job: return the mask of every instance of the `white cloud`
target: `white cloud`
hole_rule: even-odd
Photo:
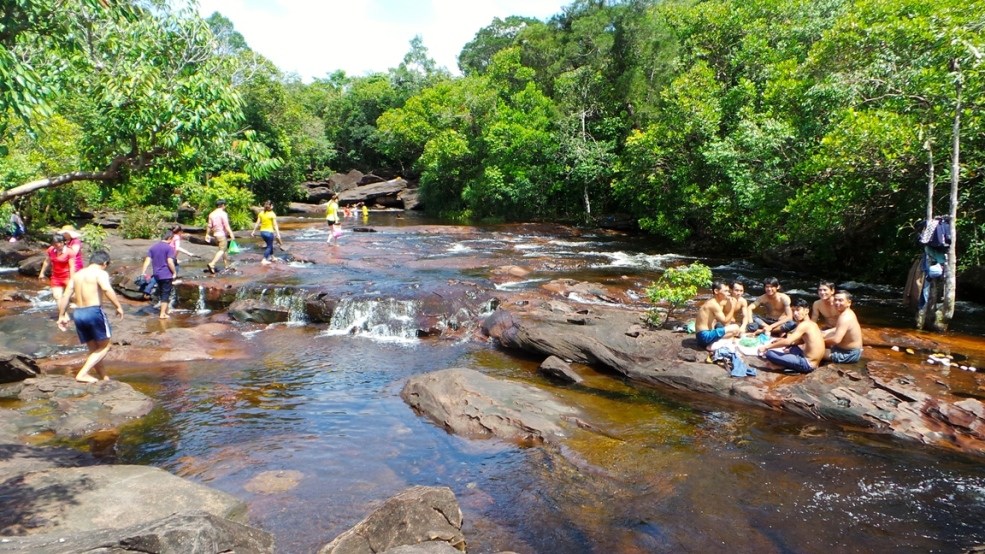
[[[440,65],[457,74],[457,57],[464,45],[474,38],[476,31],[491,23],[494,17],[506,18],[511,15],[529,16],[544,20],[560,12],[568,3],[561,0],[326,0],[199,0],[199,12],[204,18],[217,11],[232,21],[235,29],[243,35],[251,48],[269,59],[283,71],[298,73],[305,80],[325,76],[340,69],[353,76],[386,70],[399,64],[409,49],[410,41],[415,35],[420,35],[431,56]]]

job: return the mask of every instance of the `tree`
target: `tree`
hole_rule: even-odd
[[[45,189],[79,181],[118,182],[153,166],[167,165],[176,169],[191,168],[217,153],[230,152],[255,174],[272,171],[280,161],[269,158],[269,151],[241,129],[241,99],[228,80],[231,60],[214,55],[214,39],[207,25],[190,11],[154,9],[134,13],[128,18],[111,18],[97,12],[85,28],[85,44],[69,52],[48,48],[42,29],[25,30],[18,37],[15,51],[23,50],[35,56],[34,64],[65,68],[64,87],[49,91],[49,100],[80,129],[80,170],[42,177],[0,192],[0,203]],[[87,17],[91,4],[82,3],[69,6],[83,11],[68,16]],[[28,110],[30,124],[40,123],[45,114]],[[41,106],[42,100],[25,97],[27,106]]]

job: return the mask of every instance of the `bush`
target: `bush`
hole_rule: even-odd
[[[251,179],[248,175],[241,173],[233,173],[227,172],[211,178],[206,186],[199,183],[187,183],[181,186],[181,197],[185,199],[198,210],[203,224],[207,215],[215,208],[217,199],[225,199],[231,226],[234,230],[248,228],[254,220],[253,214],[250,210],[250,206],[254,204],[254,195],[243,186]]]
[[[85,257],[87,259],[96,251],[110,248],[104,244],[108,235],[106,230],[102,226],[91,224],[87,224],[80,229],[81,236],[83,244],[87,247],[88,251]]]
[[[699,288],[710,287],[712,280],[712,273],[710,268],[699,262],[695,262],[689,265],[668,268],[659,279],[646,289],[647,298],[653,303],[666,303],[670,305],[665,318],[669,318],[674,311],[685,306],[687,302],[696,296]],[[652,324],[656,325],[662,323],[660,314],[655,308],[648,311],[645,319]]]
[[[155,206],[132,208],[124,214],[119,230],[122,237],[126,239],[150,239],[159,238],[171,214],[161,207]]]

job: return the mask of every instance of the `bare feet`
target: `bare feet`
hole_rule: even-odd
[[[75,381],[85,383],[94,383],[98,382],[98,379],[88,375],[77,375]]]
[[[170,319],[170,316],[168,315],[161,315],[160,314],[159,319]]]

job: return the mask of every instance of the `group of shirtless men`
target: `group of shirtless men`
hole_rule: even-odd
[[[791,369],[803,373],[811,373],[825,360],[836,363],[854,363],[860,359],[862,347],[862,332],[856,316],[851,307],[853,295],[843,290],[836,291],[832,282],[820,281],[817,291],[819,298],[811,307],[802,297],[791,300],[789,295],[779,291],[780,285],[776,278],[768,278],[763,283],[764,293],[750,303],[744,298],[744,285],[738,281],[728,284],[717,280],[712,286],[713,297],[701,304],[695,322],[696,337],[700,346],[706,348],[722,339],[761,335],[775,337],[765,344],[760,345],[758,351],[775,368]],[[760,307],[765,313],[761,316],[755,313]]]

